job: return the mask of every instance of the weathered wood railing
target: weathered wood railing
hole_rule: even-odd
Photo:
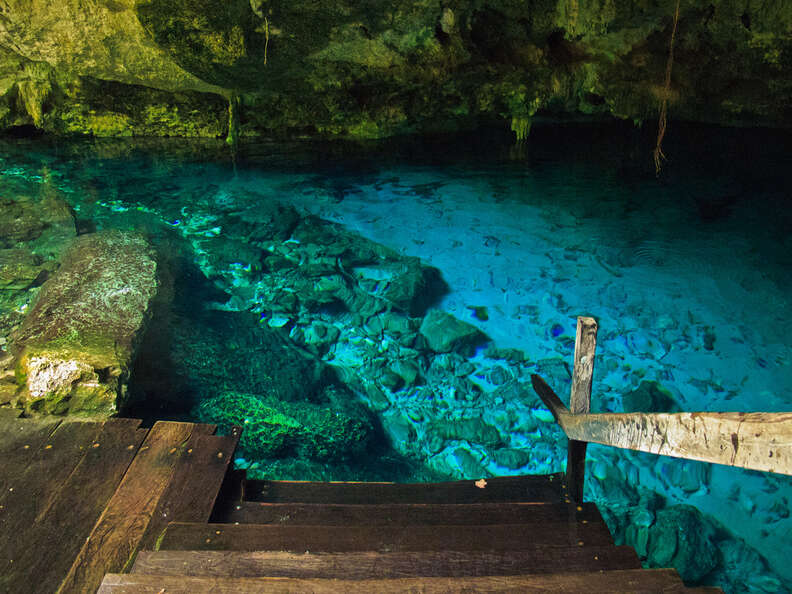
[[[570,406],[566,407],[546,382],[539,375],[532,375],[532,385],[568,437],[567,486],[570,496],[577,501],[582,501],[585,467],[586,446],[589,442],[681,458],[741,467],[750,469],[792,475],[792,413],[714,413],[710,412],[664,413],[619,413],[589,414],[597,328],[597,322],[591,317],[578,317]]]

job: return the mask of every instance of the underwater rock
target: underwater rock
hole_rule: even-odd
[[[273,397],[233,392],[226,392],[217,397],[201,401],[192,413],[204,422],[216,423],[226,430],[236,425],[244,427],[239,447],[250,456],[257,458],[281,458],[294,456],[320,460],[343,460],[362,455],[374,439],[375,431],[371,419],[362,407],[349,404],[344,410],[309,402],[285,402]]]
[[[113,231],[79,236],[64,255],[60,267],[43,285],[36,303],[19,328],[12,334],[10,347],[17,385],[16,404],[27,411],[51,414],[88,414],[111,415],[124,405],[129,367],[146,324],[151,302],[158,290],[157,265],[148,243],[141,236]]]
[[[430,349],[439,353],[447,353],[454,351],[464,354],[471,354],[475,347],[489,339],[479,329],[458,319],[451,315],[440,310],[431,310],[424,319],[419,331],[421,335],[425,338]]]
[[[719,560],[718,550],[713,540],[713,532],[700,511],[693,506],[682,504],[657,511],[655,524],[650,529],[648,549],[650,567],[675,567],[685,582],[694,582],[699,580],[715,568]]]
[[[479,478],[489,476],[489,474],[476,457],[469,451],[463,448],[458,448],[454,450],[453,456],[459,467],[458,473],[464,478]]]
[[[659,476],[668,488],[674,488],[681,489],[687,496],[709,486],[712,466],[703,462],[672,459],[660,459],[657,466]]]
[[[18,291],[26,289],[46,277],[47,270],[42,264],[42,260],[27,249],[0,249],[0,291]]]
[[[635,412],[668,413],[679,412],[682,410],[676,402],[670,392],[666,390],[656,381],[649,381],[643,380],[636,389],[623,395],[623,410],[630,413]]]
[[[513,378],[509,370],[499,365],[496,365],[490,369],[486,375],[487,380],[492,384],[496,386],[502,385]]]
[[[531,453],[522,450],[511,448],[504,448],[493,451],[493,457],[497,464],[511,470],[515,470],[521,468],[527,464],[531,458]]]
[[[536,374],[540,375],[553,389],[560,393],[562,387],[567,386],[571,379],[571,372],[569,364],[566,360],[559,357],[553,358],[542,359],[536,362]]]
[[[403,381],[405,385],[410,386],[414,385],[418,379],[420,371],[418,366],[413,362],[406,360],[398,360],[393,364],[392,369]]]
[[[382,297],[412,317],[419,317],[424,315],[428,306],[441,294],[446,290],[438,269],[422,264],[418,258],[406,257],[400,264],[395,274],[382,293]]]
[[[282,241],[289,239],[300,221],[300,215],[294,207],[271,199],[261,195],[255,202],[255,208],[251,208],[239,213],[234,213],[229,216],[226,224],[227,230],[235,235],[243,238],[245,243],[264,243],[275,240]],[[241,197],[245,202],[250,202],[250,198]]]
[[[76,228],[73,213],[67,204],[55,196],[46,196],[43,200],[34,200],[21,197],[14,200],[0,198],[0,248],[10,248],[25,247],[38,256],[47,259],[59,257],[62,251],[76,235]]]
[[[443,438],[449,440],[463,440],[478,444],[489,446],[494,446],[499,445],[502,441],[501,437],[496,427],[485,422],[482,418],[477,417],[454,420],[438,420],[431,423],[430,431]]]

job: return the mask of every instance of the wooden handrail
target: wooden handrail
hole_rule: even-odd
[[[595,443],[674,457],[708,462],[782,474],[792,475],[792,413],[718,413],[710,412],[573,414],[540,376],[531,375],[534,388],[570,440]]]

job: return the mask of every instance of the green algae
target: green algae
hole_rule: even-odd
[[[227,431],[233,426],[243,426],[243,432],[239,445],[246,454],[255,458],[275,458],[296,457],[319,460],[341,460],[354,458],[364,453],[371,443],[374,435],[374,427],[362,408],[349,407],[343,411],[333,410],[327,406],[308,402],[285,402],[273,397],[233,392],[225,392],[219,396],[201,402],[195,409],[196,416],[204,421],[218,424]]]

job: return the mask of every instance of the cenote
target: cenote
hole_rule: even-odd
[[[590,416],[573,418],[617,437],[670,448],[679,458],[596,444],[586,433],[584,500],[596,503],[616,543],[632,546],[645,568],[675,568],[687,586],[717,586],[728,592],[792,592],[790,423],[792,408],[792,345],[788,328],[792,290],[792,3],[703,1],[463,0],[432,2],[349,2],[342,0],[81,0],[50,2],[5,1],[0,9],[0,423],[53,423],[126,417],[150,427],[162,420],[213,424],[239,441],[232,474],[256,480],[434,483],[457,480],[480,490],[493,478],[565,472],[569,433],[534,390],[538,376],[569,403],[579,317],[598,323]],[[0,537],[0,591],[16,546],[32,564],[37,548],[11,542]],[[577,530],[576,502],[558,500],[565,528]],[[562,545],[581,558],[584,544],[575,534]],[[685,421],[683,445],[665,428]],[[15,501],[35,518],[34,507],[17,490]],[[566,497],[574,499],[574,479],[566,480]],[[10,495],[3,483],[0,510]]]
[[[792,361],[786,326],[792,282],[789,197],[790,143],[788,135],[765,129],[730,129],[678,124],[665,149],[670,159],[659,178],[651,167],[651,134],[627,124],[557,124],[535,125],[529,138],[518,143],[501,131],[371,142],[249,142],[232,151],[221,141],[14,138],[1,141],[0,175],[6,229],[29,212],[52,213],[59,204],[73,214],[78,236],[116,231],[144,238],[157,256],[157,295],[130,371],[124,415],[148,419],[197,420],[245,428],[235,464],[255,477],[276,479],[421,481],[559,472],[566,463],[566,439],[531,387],[530,374],[540,374],[562,397],[569,393],[576,315],[593,315],[600,325],[592,400],[592,412],[789,411]],[[592,445],[589,449],[585,497],[598,503],[617,541],[634,546],[649,567],[675,564],[689,583],[719,584],[731,591],[776,592],[788,587],[789,499],[792,487],[788,477]],[[3,346],[41,290],[41,280],[25,290],[12,283],[11,263],[4,261]],[[39,254],[53,246],[53,235],[39,229],[2,247]],[[39,255],[26,263],[38,273],[46,259]]]

